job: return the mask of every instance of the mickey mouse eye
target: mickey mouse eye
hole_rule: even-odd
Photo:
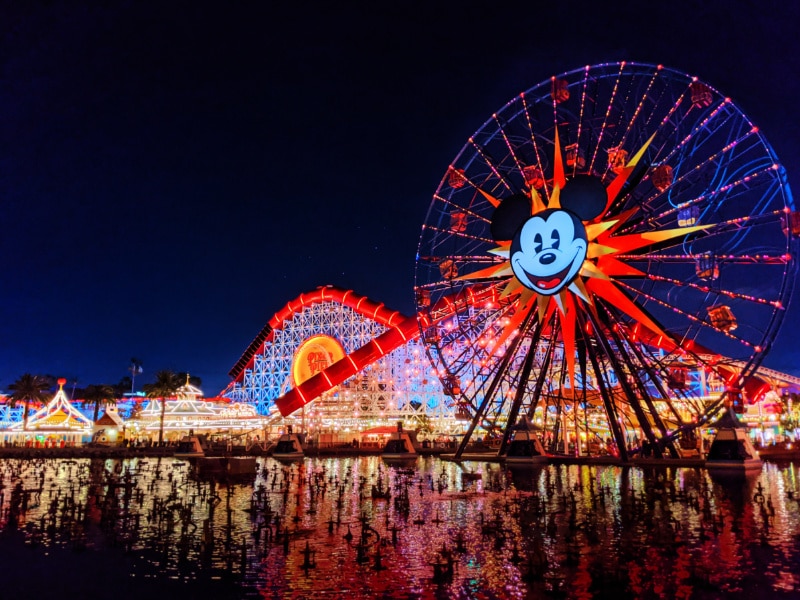
[[[534,250],[537,254],[541,252],[542,251],[543,243],[543,239],[540,233],[536,233],[534,237]]]
[[[554,249],[558,249],[560,244],[560,236],[559,231],[554,229],[551,233],[551,239],[552,243],[551,247]]]

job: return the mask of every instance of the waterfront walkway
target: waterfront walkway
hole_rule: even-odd
[[[83,445],[83,446],[49,447],[0,446],[0,458],[87,458],[120,459],[140,457],[172,457],[178,449],[176,445],[129,446],[117,446]],[[381,454],[381,449],[374,447],[355,447],[348,445],[328,447],[305,447],[305,457],[343,457],[376,456]],[[427,448],[417,448],[419,456],[436,456],[448,461],[462,462],[472,461],[485,462],[502,462],[499,458],[486,449],[475,453],[466,452],[456,461],[453,456],[454,449],[441,447]],[[561,464],[620,465],[624,464],[619,458],[609,455],[572,456],[568,455],[548,455],[548,464]],[[703,467],[705,462],[702,458],[694,457],[682,458],[632,458],[628,464],[638,466]],[[219,448],[209,452],[208,456],[270,456],[269,450],[257,445],[249,446],[234,445],[227,448]],[[800,446],[789,449],[781,448],[779,452],[773,452],[768,448],[759,450],[763,461],[793,461],[800,460]]]

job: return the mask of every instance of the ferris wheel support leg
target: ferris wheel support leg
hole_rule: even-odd
[[[504,453],[509,440],[511,430],[516,421],[522,401],[523,400],[532,368],[536,347],[542,328],[538,327],[533,340],[528,350],[518,382],[514,400],[509,413],[499,452],[500,456]]]
[[[658,391],[665,400],[669,398],[666,390],[663,386],[660,379],[657,377],[651,365],[647,363],[640,349],[635,346],[631,346],[639,361],[643,365],[648,375]],[[666,401],[670,411],[681,426],[685,425],[679,413],[673,406],[671,402]],[[645,397],[648,402],[648,408],[655,413],[655,409],[652,405],[652,400],[649,395]],[[659,428],[665,436],[666,434],[666,429],[662,422],[658,417]]]
[[[632,404],[639,420],[644,433],[648,440],[653,446],[657,455],[661,457],[661,445],[665,445],[672,458],[677,458],[679,455],[669,434],[654,405],[650,394],[641,380],[638,376],[632,375],[641,397],[647,406],[652,421],[658,429],[661,435],[661,440],[656,440],[650,423],[635,398]],[[643,366],[651,380],[658,390],[664,400],[674,412],[665,390],[640,351],[632,344],[631,348],[635,354],[639,364]],[[623,359],[629,367],[628,372],[632,374],[638,372],[620,337],[612,327],[607,328],[615,341]]]
[[[533,419],[540,399],[542,391],[546,382],[549,369],[552,362],[552,358],[554,353],[555,345],[550,344],[547,349],[544,360],[540,368],[533,394],[531,403],[528,410],[528,417]],[[544,406],[545,415],[548,406]]]
[[[618,373],[618,381],[646,437],[652,443],[656,456],[662,459],[663,455],[662,443],[656,437],[651,426],[650,421],[642,408],[628,377],[635,377],[636,366],[630,362],[629,357],[625,352],[620,353],[628,368],[623,369],[618,356],[611,347],[608,339],[602,335],[598,335],[597,338],[615,373]],[[590,313],[589,317],[596,328],[599,324]],[[613,328],[606,325],[610,332]]]
[[[478,424],[482,419],[491,399],[493,398],[500,383],[513,357],[516,353],[525,335],[517,335],[511,346],[506,352],[482,401],[455,454],[455,458],[459,459],[462,455],[468,443],[471,436]],[[522,331],[526,331],[532,318],[534,318],[533,313],[527,315],[520,329]]]
[[[597,355],[591,345],[587,343],[587,353],[595,373],[597,382],[606,411],[608,418],[608,422],[618,448],[620,459],[626,464],[629,460],[625,437],[621,429],[618,414],[609,390],[606,386]]]

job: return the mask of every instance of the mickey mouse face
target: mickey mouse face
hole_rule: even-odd
[[[547,295],[554,295],[570,283],[576,276],[586,257],[587,243],[585,228],[579,219],[569,211],[556,209],[544,211],[528,219],[518,231],[511,243],[510,263],[515,276],[526,287],[540,294]]]
[[[589,221],[601,215],[608,201],[606,189],[598,177],[580,174],[566,183],[560,195],[560,208],[547,209],[531,216],[531,200],[524,194],[515,194],[503,200],[493,213],[490,230],[493,238],[498,242],[510,240],[510,261],[513,273],[522,285],[540,294],[553,296],[574,280],[586,258],[588,244],[584,221]]]

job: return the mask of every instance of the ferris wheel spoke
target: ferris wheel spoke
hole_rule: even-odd
[[[527,165],[535,170],[538,169],[537,173],[541,175],[542,184],[544,184],[543,170],[542,166],[544,157],[539,147],[537,140],[537,136],[532,125],[530,113],[525,93],[520,94],[523,112],[525,116],[525,121],[534,153],[535,160],[533,165]],[[548,204],[550,200],[550,188],[546,185],[542,185]],[[531,183],[529,187],[538,187]]]
[[[694,156],[695,151],[699,150],[702,145],[709,142],[715,133],[724,132],[724,127],[735,114],[735,109],[728,99],[724,99],[707,116],[697,123],[692,125],[690,130],[681,140],[667,148],[667,154],[655,158],[661,163],[678,162],[677,157],[686,156]],[[677,133],[678,127],[670,121],[661,123],[665,126],[672,126]],[[690,111],[696,110],[695,105],[691,104]]]
[[[652,281],[668,284],[675,288],[682,288],[691,289],[712,296],[717,299],[724,298],[735,300],[741,300],[750,303],[761,305],[766,305],[777,308],[781,308],[781,304],[779,300],[771,300],[764,298],[730,290],[720,287],[712,287],[691,282],[684,281],[655,274],[648,274],[647,278]]]
[[[432,232],[444,234],[458,239],[489,244],[493,241],[487,238],[483,238],[463,232],[458,232],[454,231],[450,228],[441,228],[434,226],[428,227]]]
[[[663,97],[668,105],[667,110],[662,119],[654,129],[656,133],[659,133],[665,137],[668,137],[668,132],[675,130],[680,122],[685,118],[680,115],[680,109],[684,104],[685,100],[690,89],[691,84],[687,82],[675,99],[673,100],[667,92],[667,88],[662,92],[656,102],[656,108],[661,105],[661,100]],[[657,117],[660,111],[653,109],[645,124],[649,127],[652,119]]]
[[[433,198],[446,207],[441,210],[450,209],[450,215],[454,212],[462,213],[468,218],[488,224],[489,220],[479,212],[470,206],[466,206],[452,201],[436,193]],[[452,222],[449,231],[454,231]],[[458,222],[454,225],[460,225]]]
[[[522,166],[518,157],[507,135],[503,124],[497,114],[495,112],[492,117],[497,125],[498,130],[501,135],[511,157],[516,167],[517,171],[522,172]]]
[[[739,336],[736,336],[714,325],[714,323],[687,311],[671,305],[665,301],[639,289],[626,284],[625,282],[619,281],[619,285],[623,288],[628,290],[634,297],[640,297],[696,324],[707,328],[747,347],[751,349],[757,347],[754,343]]]
[[[502,264],[496,257],[483,255],[466,255],[446,253],[435,255],[418,256],[418,261],[423,264],[429,267],[438,269],[441,279],[451,286],[456,283],[462,283],[464,278],[458,276],[462,275],[461,267],[473,265],[477,267],[482,267]],[[449,268],[453,266],[457,269]]]
[[[468,142],[471,144],[485,164],[491,171],[499,182],[505,187],[508,192],[513,193],[514,190],[512,189],[511,184],[507,179],[500,171],[496,163],[488,153],[485,147],[475,141],[473,137],[471,137]]]
[[[779,255],[755,254],[740,255],[732,254],[717,254],[705,252],[686,254],[666,254],[653,252],[639,255],[627,255],[621,254],[616,256],[617,259],[626,261],[630,266],[639,263],[651,264],[649,263],[696,264],[697,260],[709,256],[720,264],[759,266],[774,265],[788,266],[791,261],[791,256],[784,254]]]
[[[646,88],[643,92],[639,101],[632,113],[631,117],[623,134],[618,146],[624,145],[627,140],[630,133],[634,130],[634,126],[642,114],[643,109],[647,100],[651,98],[651,91],[662,69],[658,66],[652,73]],[[647,130],[647,122],[642,129]],[[658,104],[658,100],[656,100],[654,104]],[[650,117],[655,113],[650,113]]]
[[[758,230],[755,228],[763,228],[770,225],[774,231],[778,231],[783,227],[785,214],[783,210],[777,210],[773,212],[766,212],[759,215],[737,217],[737,218],[721,221],[704,229],[704,233],[707,237],[731,235],[730,241],[738,241],[742,234]],[[702,239],[699,235],[696,240],[700,241]]]
[[[750,165],[745,173],[735,173],[736,179],[721,184],[692,198],[687,198],[677,206],[673,205],[667,205],[666,210],[657,214],[656,219],[671,215],[694,206],[705,206],[711,201],[722,202],[733,197],[736,191],[743,192],[751,191],[754,185],[763,185],[771,183],[770,178],[774,179],[777,166],[771,163],[760,165],[756,164]],[[669,187],[662,192],[654,186],[655,192],[650,196],[641,201],[645,206],[653,206],[659,198],[663,198],[665,202],[669,200],[671,193],[676,190],[691,189],[700,176],[704,168],[715,167],[724,160],[730,158],[728,155],[736,145],[748,140],[755,135],[755,131],[750,131],[744,136],[705,161],[684,172],[670,182]],[[667,160],[659,162],[667,165]]]
[[[589,164],[588,168],[590,172],[594,170],[594,164],[599,150],[605,141],[603,140],[606,130],[606,126],[613,107],[625,63],[623,61],[620,65],[613,87],[600,130],[597,142],[592,153],[592,157]]]
[[[581,96],[579,112],[577,122],[576,144],[580,147],[582,140],[582,131],[584,128],[584,116],[586,108],[587,96],[587,90],[589,82],[589,77],[590,69],[586,68],[584,71],[583,82],[581,88]]]
[[[737,194],[743,194],[756,191],[756,186],[772,186],[776,184],[775,175],[779,165],[772,164],[711,191],[686,200],[675,206],[670,204],[662,211],[637,223],[637,227],[651,227],[673,216],[677,217],[681,211],[690,210],[694,207],[706,206],[712,203],[720,203],[728,199],[735,198]],[[659,195],[654,195],[642,203],[649,205]],[[624,232],[629,229],[624,227],[620,230]],[[750,217],[758,217],[757,214]]]

